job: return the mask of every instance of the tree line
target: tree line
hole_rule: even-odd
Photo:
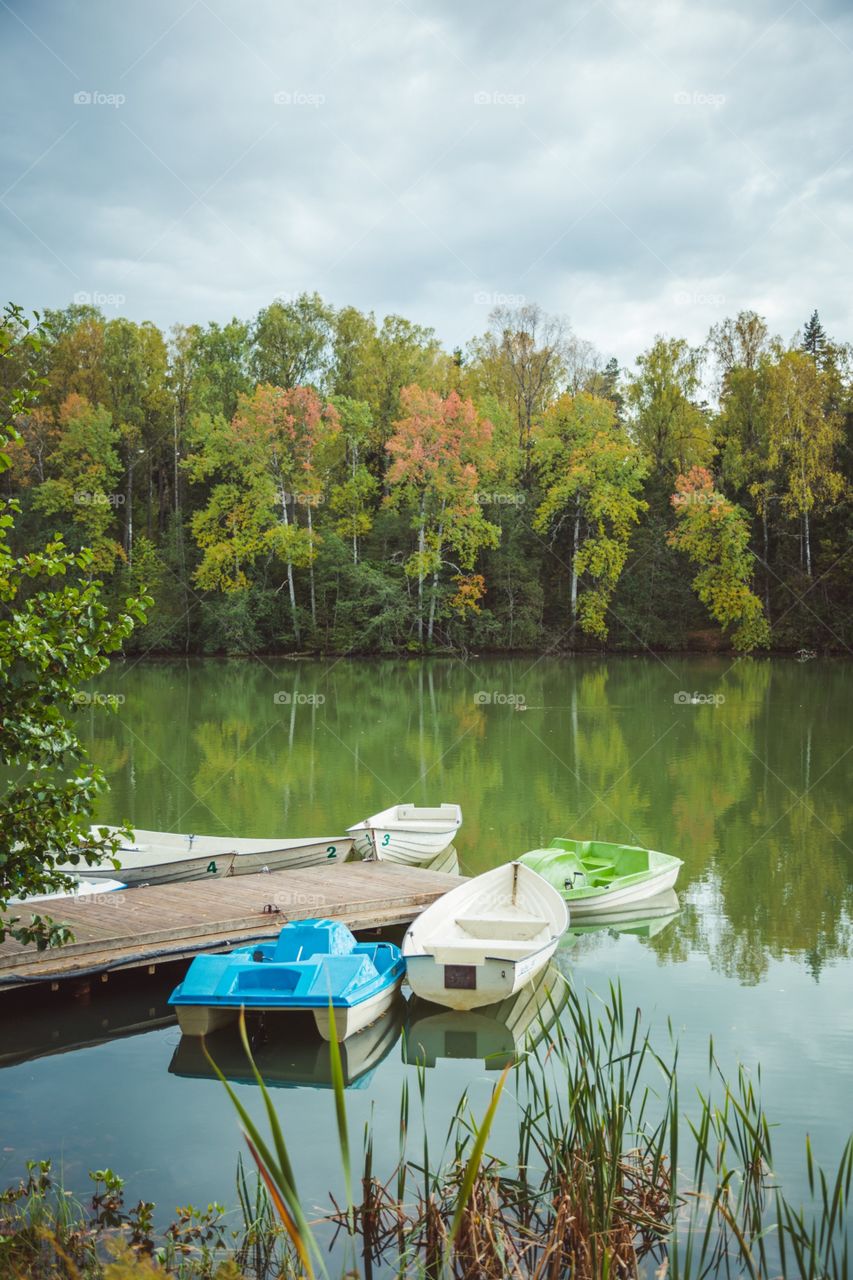
[[[273,301],[252,320],[160,329],[77,304],[38,316],[39,343],[10,339],[2,375],[6,401],[25,378],[35,391],[18,415],[1,484],[19,506],[10,538],[21,555],[59,534],[70,549],[90,548],[90,567],[115,605],[145,590],[154,602],[127,644],[137,652],[399,651],[675,647],[844,649],[851,641],[846,577],[853,412],[853,348],[827,335],[816,312],[788,343],[772,335],[762,317],[748,310],[714,325],[702,347],[661,335],[625,370],[534,304],[494,309],[485,332],[462,349],[446,352],[433,330],[392,315],[381,321],[352,307],[332,308],[317,293]]]

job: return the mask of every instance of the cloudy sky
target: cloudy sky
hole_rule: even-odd
[[[0,54],[7,126],[0,147],[0,264],[4,296],[34,308],[91,296],[105,311],[161,324],[251,315],[272,298],[316,289],[334,304],[402,314],[434,327],[449,346],[483,330],[493,303],[527,299],[568,317],[578,334],[626,363],[660,331],[702,340],[711,322],[749,306],[765,314],[774,330],[789,337],[815,306],[836,337],[852,338],[853,7],[848,0],[716,0],[703,4],[585,0],[315,0],[150,0],[134,6],[109,0],[0,0]]]

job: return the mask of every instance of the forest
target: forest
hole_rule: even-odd
[[[273,301],[252,320],[174,326],[169,333],[79,303],[37,314],[38,342],[11,342],[0,391],[8,400],[25,379],[37,392],[16,420],[17,431],[0,484],[19,507],[10,541],[21,556],[59,536],[72,549],[88,547],[107,602],[144,592],[154,601],[125,647],[134,653],[362,653],[693,649],[842,651],[853,642],[846,578],[850,520],[853,346],[826,334],[817,311],[785,342],[752,310],[714,324],[702,346],[658,334],[628,370],[532,303],[494,309],[483,334],[448,352],[432,330],[393,314],[383,319],[306,294]]]

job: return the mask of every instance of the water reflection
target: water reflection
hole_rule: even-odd
[[[175,1024],[177,1018],[167,1002],[175,983],[175,976],[165,971],[154,976],[114,990],[102,991],[99,986],[73,999],[64,992],[55,997],[55,1001],[19,1011],[9,1011],[0,1024],[0,1068],[12,1066],[39,1058],[97,1046]]]
[[[509,999],[471,1011],[453,1011],[414,996],[409,1002],[403,1044],[403,1060],[408,1064],[434,1068],[441,1059],[483,1060],[487,1070],[501,1070],[537,1045],[557,1018],[568,997],[568,986],[552,964],[536,982],[524,988]]]
[[[281,1016],[270,1015],[261,1020],[249,1020],[247,1027],[252,1053],[265,1084],[272,1087],[332,1088],[330,1046],[317,1034],[313,1016],[289,1013]],[[180,1077],[217,1079],[216,1074],[205,1053],[205,1047],[218,1068],[233,1083],[256,1084],[237,1026],[232,1024],[206,1037],[204,1045],[200,1037],[183,1035],[169,1065],[169,1073]],[[380,1063],[388,1056],[399,1039],[403,1022],[404,1001],[400,996],[394,1006],[367,1028],[341,1042],[339,1047],[345,1088],[367,1089]]]
[[[853,835],[847,789],[849,736],[846,712],[851,675],[848,663],[691,658],[658,658],[333,661],[195,661],[118,665],[101,678],[102,687],[126,697],[116,716],[87,711],[82,718],[95,757],[114,787],[101,815],[108,821],[126,817],[141,827],[297,835],[344,826],[395,801],[460,801],[465,818],[458,845],[463,871],[475,874],[558,835],[637,843],[675,854],[685,861],[678,885],[690,909],[650,944],[666,963],[704,952],[718,971],[751,985],[763,981],[773,959],[796,956],[817,980],[827,963],[852,955]]]

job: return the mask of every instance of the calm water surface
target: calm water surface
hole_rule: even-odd
[[[605,930],[569,940],[557,960],[577,986],[604,995],[614,978],[667,1045],[669,1019],[680,1043],[681,1098],[707,1082],[709,1035],[725,1070],[762,1065],[762,1096],[771,1119],[782,1123],[774,1139],[778,1171],[792,1195],[800,1195],[803,1139],[810,1132],[820,1159],[834,1160],[853,1125],[853,834],[850,802],[851,666],[845,662],[624,657],[604,660],[337,661],[141,662],[116,666],[99,681],[99,691],[120,697],[117,715],[88,709],[80,718],[94,755],[112,783],[100,817],[154,828],[261,836],[331,834],[392,802],[460,801],[465,818],[458,845],[463,871],[477,873],[559,834],[644,844],[681,856],[680,913],[661,927],[620,934]],[[235,1161],[241,1142],[229,1103],[169,1017],[164,1003],[174,979],[168,974],[139,991],[58,1011],[18,1014],[1,1022],[2,1176],[14,1178],[27,1157],[53,1156],[71,1186],[85,1188],[88,1169],[109,1165],[128,1177],[128,1198],[153,1197],[168,1214],[177,1203],[233,1202]],[[276,1082],[286,1131],[299,1157],[303,1195],[319,1204],[337,1181],[332,1097],[322,1085],[326,1059],[308,1032],[264,1045],[264,1069]],[[387,1022],[351,1063],[350,1113],[355,1135],[372,1114],[381,1155],[390,1161],[397,1148],[399,1089],[406,1075],[415,1092],[415,1067],[404,1063],[399,1019]],[[459,1033],[428,1074],[428,1125],[440,1146],[449,1114],[466,1085],[475,1111],[483,1111],[496,1071],[474,1057],[475,1037]],[[512,1151],[512,1100],[504,1098],[496,1143]],[[246,1104],[257,1110],[256,1090],[240,1086]],[[117,1025],[139,1033],[109,1039]]]

